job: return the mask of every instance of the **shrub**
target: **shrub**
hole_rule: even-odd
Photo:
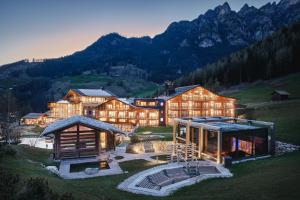
[[[74,200],[75,199],[71,193],[67,193],[63,194],[60,198],[60,200]]]
[[[124,158],[123,156],[116,156],[114,157],[116,160],[120,160]]]
[[[133,136],[129,139],[131,139],[131,143],[136,143],[140,142],[140,140],[138,136]]]
[[[7,200],[29,200],[27,199],[34,200],[74,200],[74,196],[70,193],[66,193],[60,196],[59,194],[51,190],[46,179],[40,178],[32,178],[25,180],[25,182],[20,181],[20,179],[18,175],[12,173],[7,170],[0,168],[0,199]]]
[[[11,156],[15,156],[16,154],[16,150],[11,147],[10,145],[6,145],[4,148],[4,150],[5,154]]]
[[[48,183],[45,179],[41,178],[31,178],[26,181],[25,186],[18,196],[19,196],[18,199],[21,200],[28,200],[26,199],[35,200],[57,200],[59,199],[59,195],[51,190],[49,187]]]
[[[16,199],[16,194],[18,190],[18,185],[20,181],[20,179],[18,175],[13,174],[8,171],[1,168],[0,169],[0,199],[7,200],[11,200]]]
[[[11,156],[15,156],[16,152],[15,149],[14,149],[9,145],[2,145],[4,144],[0,145],[0,158],[4,156],[5,155]]]

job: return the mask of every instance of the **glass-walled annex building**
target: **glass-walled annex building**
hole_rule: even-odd
[[[174,122],[173,139],[174,147],[173,154],[178,154],[178,151],[182,153],[182,158],[186,160],[203,158],[213,160],[219,163],[223,163],[225,157],[230,157],[233,161],[273,154],[274,150],[274,124],[270,122],[255,121],[236,118],[218,117],[204,117],[200,118],[189,118],[175,119]]]

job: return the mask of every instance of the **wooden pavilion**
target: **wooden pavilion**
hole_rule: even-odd
[[[90,118],[82,116],[76,116],[57,121],[48,126],[42,133],[41,136],[46,136],[50,135],[54,136],[54,142],[53,151],[55,159],[76,158],[84,157],[97,156],[106,151],[114,150],[116,146],[120,143],[123,137],[126,133],[122,131],[118,128],[110,124],[103,122]]]
[[[234,161],[250,158],[254,158],[262,156],[270,155],[274,153],[274,124],[270,122],[267,122],[226,117],[201,117],[199,118],[189,118],[175,119],[173,129],[173,140],[174,146],[172,154],[178,160],[182,160],[187,161],[201,159],[207,159],[215,161],[218,163],[224,163],[224,158],[227,157]]]

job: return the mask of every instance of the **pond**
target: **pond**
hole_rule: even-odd
[[[87,168],[98,168],[100,170],[106,169],[110,169],[109,165],[107,161],[99,161],[97,162],[89,162],[83,163],[71,164],[70,166],[70,170],[71,174],[73,172],[79,172],[83,171]]]

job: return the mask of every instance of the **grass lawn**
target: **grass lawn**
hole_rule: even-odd
[[[156,95],[154,94],[158,91],[156,90],[160,87],[157,84],[153,83],[149,83],[147,87],[146,87],[142,90],[137,91],[133,93],[132,92],[132,96],[137,97],[151,97]]]
[[[155,159],[159,158],[158,159],[158,160],[167,161],[167,155],[160,155],[158,156],[153,156],[150,158]]]
[[[102,85],[107,84],[110,80],[111,82],[112,78],[108,76],[104,75],[94,75],[90,74],[92,75],[80,75],[72,76],[68,77],[68,80],[70,80],[72,84],[77,85],[75,84],[79,84],[91,82],[97,82]]]
[[[300,145],[300,101],[288,101],[286,102],[257,108],[253,111],[250,111],[250,113],[248,113],[251,117],[252,118],[265,121],[271,121],[275,123],[276,139],[279,140]]]
[[[164,139],[162,139],[168,141],[172,140],[173,135],[172,137],[173,127],[171,126],[167,126],[163,127],[139,127],[137,130],[137,135],[140,135],[144,133],[145,132],[152,132],[152,134],[164,136]]]
[[[60,193],[70,192],[78,199],[110,199],[115,200],[120,199],[124,200],[135,199],[173,199],[177,200],[186,199],[241,199],[245,200],[249,199],[300,199],[300,194],[297,189],[300,183],[300,170],[299,166],[300,160],[300,151],[283,156],[262,160],[234,165],[231,169],[235,176],[233,178],[208,180],[192,186],[183,188],[177,191],[171,196],[163,198],[158,198],[134,194],[117,190],[116,186],[123,180],[137,172],[154,166],[150,162],[142,160],[129,161],[121,163],[121,168],[130,172],[127,174],[102,177],[80,180],[63,180],[49,173],[38,164],[30,162],[27,160],[42,162],[47,160],[50,151],[46,150],[28,148],[24,146],[17,146],[18,153],[16,158],[5,157],[5,159],[1,160],[0,166],[15,171],[24,178],[31,177],[42,177],[47,179],[51,188]]]

